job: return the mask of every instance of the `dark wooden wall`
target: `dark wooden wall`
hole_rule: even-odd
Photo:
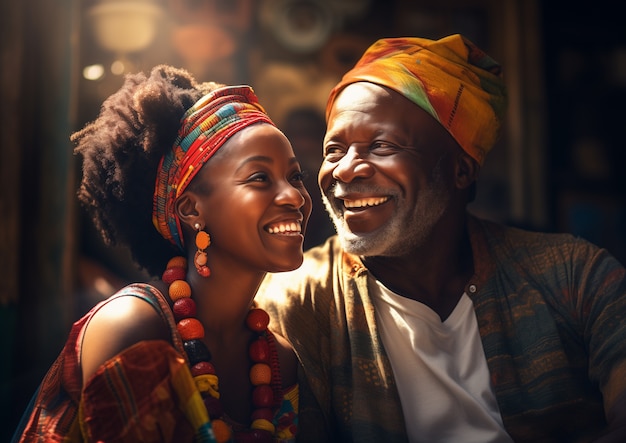
[[[2,354],[0,358],[0,412],[2,427],[0,439],[6,442],[19,414],[45,370],[59,350],[73,316],[73,294],[75,238],[74,181],[75,165],[68,137],[72,125],[74,93],[72,85],[77,41],[76,2],[72,0],[45,1],[30,0],[26,2],[2,2],[0,7],[2,58],[1,65],[0,176],[0,341]]]

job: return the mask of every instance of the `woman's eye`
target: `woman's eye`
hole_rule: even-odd
[[[249,179],[250,182],[264,182],[268,181],[268,177],[267,174],[263,173],[256,173],[252,175],[251,175]]]
[[[294,173],[292,177],[292,181],[301,182],[303,182],[308,175],[305,171],[299,171],[295,173]]]

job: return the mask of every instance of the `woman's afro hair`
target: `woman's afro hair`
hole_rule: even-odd
[[[105,100],[96,119],[71,136],[71,141],[76,144],[75,153],[82,155],[82,177],[77,197],[91,216],[106,245],[119,245],[127,247],[136,263],[152,275],[160,275],[170,258],[180,253],[173,245],[159,234],[152,222],[153,196],[158,165],[165,152],[170,149],[176,138],[181,119],[187,109],[203,96],[222,85],[213,82],[197,83],[188,71],[165,65],[160,65],[153,68],[149,76],[142,73],[127,75],[122,88]]]

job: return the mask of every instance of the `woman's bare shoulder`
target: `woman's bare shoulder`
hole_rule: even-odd
[[[169,328],[152,305],[139,297],[129,296],[121,296],[108,301],[94,313],[85,330],[81,348],[81,365],[83,377],[83,381],[87,381],[99,367],[107,361],[127,348],[143,340],[162,340],[171,341]]]

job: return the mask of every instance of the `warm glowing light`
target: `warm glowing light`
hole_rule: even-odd
[[[111,65],[110,69],[113,74],[116,75],[122,75],[125,71],[125,65],[123,61],[119,60],[115,60]]]
[[[93,21],[93,29],[98,42],[104,49],[123,54],[138,51],[147,47],[155,37],[158,26],[158,20],[162,14],[161,7],[147,0],[127,1],[102,1],[91,8],[89,13]]]
[[[92,65],[86,66],[83,69],[83,77],[88,80],[95,81],[101,79],[104,75],[104,71],[105,73],[104,67],[100,64],[96,64]]]

